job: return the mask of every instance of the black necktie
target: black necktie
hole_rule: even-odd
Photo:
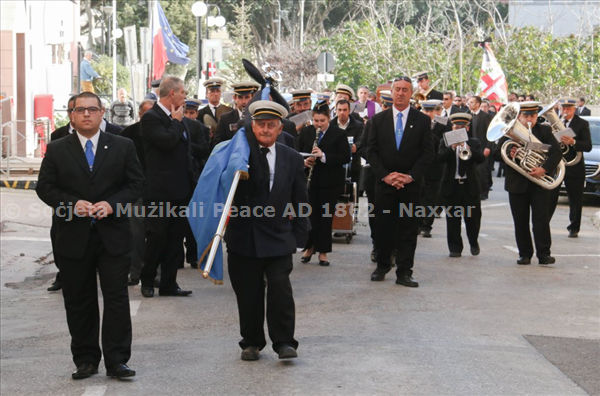
[[[265,170],[266,188],[267,196],[270,192],[270,169],[269,164],[267,159],[267,155],[270,151],[269,148],[263,147],[260,150],[262,154],[262,158],[264,170]]]
[[[465,161],[459,158],[458,161],[459,165],[458,166],[458,172],[461,177],[464,177],[465,175]]]

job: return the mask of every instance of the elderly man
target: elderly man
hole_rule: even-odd
[[[237,298],[242,339],[239,344],[242,349],[241,359],[247,361],[258,360],[260,351],[266,346],[264,327],[266,293],[267,325],[273,348],[280,359],[296,358],[298,343],[294,338],[295,326],[295,306],[289,276],[293,268],[292,254],[306,243],[308,232],[308,219],[304,217],[292,217],[284,214],[284,208],[293,206],[297,214],[299,206],[308,202],[303,159],[297,152],[276,141],[283,128],[281,121],[288,113],[282,105],[268,101],[256,101],[250,105],[249,112],[252,117],[251,129],[244,131],[250,147],[249,166],[250,179],[240,181],[233,202],[234,207],[273,208],[275,212],[273,216],[231,217],[225,237],[227,243],[229,276]]]
[[[117,100],[113,102],[110,108],[110,121],[114,124],[119,125],[123,127],[129,125],[133,122],[134,114],[134,106],[132,102],[127,99],[127,91],[123,88],[119,88],[118,93]]]
[[[370,91],[368,87],[363,85],[358,88],[357,94],[358,96],[358,103],[364,105],[368,119],[372,118],[374,115],[382,111],[381,106],[376,102],[369,100]]]
[[[400,205],[420,206],[423,187],[423,174],[435,156],[431,132],[431,120],[428,116],[409,106],[413,91],[412,80],[408,77],[400,77],[393,80],[392,85],[393,104],[392,108],[377,114],[373,117],[368,139],[367,157],[376,177],[375,198],[375,214],[377,218],[377,234],[376,240],[378,255],[377,268],[371,275],[371,281],[383,281],[385,276],[391,269],[391,260],[392,250],[396,247],[396,283],[408,287],[418,287],[418,283],[412,277],[418,230],[418,218],[414,216],[400,216]]]
[[[91,51],[85,51],[84,56],[81,62],[80,67],[80,76],[81,92],[89,92],[94,93],[93,80],[101,77],[93,68],[90,62],[92,60],[93,52]]]
[[[143,196],[147,214],[155,212],[154,216],[147,215],[145,219],[146,235],[146,247],[144,257],[144,265],[140,277],[142,285],[141,290],[143,297],[150,298],[154,296],[154,283],[157,267],[161,264],[161,279],[158,293],[162,296],[189,296],[192,292],[181,289],[177,283],[177,271],[183,252],[183,243],[186,219],[181,213],[187,206],[194,184],[191,150],[191,137],[185,126],[183,119],[184,108],[187,92],[181,79],[171,76],[163,79],[159,88],[160,100],[141,118],[141,129],[144,148],[147,185]],[[161,207],[166,211],[171,210],[168,215],[156,215]],[[174,213],[171,208],[177,208]]]

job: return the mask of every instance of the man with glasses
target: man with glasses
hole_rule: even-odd
[[[418,218],[399,211],[401,206],[420,206],[423,187],[423,176],[426,169],[432,161],[434,156],[433,140],[431,134],[431,118],[409,106],[413,92],[412,81],[409,77],[399,77],[394,80],[391,87],[393,100],[392,108],[377,114],[373,117],[368,139],[367,157],[376,178],[375,197],[375,214],[377,218],[377,234],[376,240],[378,255],[377,268],[371,275],[371,281],[383,281],[386,273],[390,271],[392,250],[397,248],[396,263],[397,284],[418,288],[418,284],[412,277],[418,230]]]
[[[254,94],[260,87],[258,83],[247,81],[233,84],[235,109],[223,114],[220,119],[216,128],[212,143],[212,147],[216,146],[219,143],[231,139],[237,131],[238,127],[238,121],[244,118],[244,114],[246,107],[252,98]]]
[[[272,347],[280,359],[297,358],[298,341],[294,339],[295,327],[295,305],[289,276],[293,268],[292,254],[306,244],[309,226],[307,217],[293,217],[285,215],[284,208],[291,207],[298,213],[299,205],[308,203],[303,157],[294,150],[276,142],[283,129],[281,121],[287,114],[287,110],[278,103],[260,100],[252,103],[248,110],[252,118],[251,127],[244,132],[250,148],[249,163],[249,179],[240,181],[233,201],[236,208],[251,207],[253,213],[265,213],[268,208],[274,210],[272,214],[246,217],[231,216],[226,234],[228,269],[231,283],[237,298],[241,337],[239,344],[242,349],[241,359],[245,361],[258,361],[260,352],[266,345],[264,326],[266,305],[268,334],[272,342]]]
[[[141,130],[144,147],[147,185],[143,196],[146,209],[145,225],[146,229],[146,248],[144,256],[144,266],[140,275],[142,295],[147,298],[154,297],[154,280],[156,276],[157,267],[161,264],[160,296],[189,296],[193,291],[182,290],[176,281],[178,267],[183,255],[183,245],[186,217],[180,215],[188,203],[193,190],[194,183],[191,149],[192,138],[183,121],[185,103],[187,92],[181,79],[171,76],[163,79],[159,88],[160,99],[144,115],[141,120]],[[175,215],[166,208],[176,208]],[[164,207],[162,215],[157,208]]]
[[[74,103],[73,118],[76,132],[49,144],[41,166],[36,191],[41,200],[53,208],[56,215],[57,228],[55,248],[59,259],[63,294],[71,342],[71,350],[77,370],[71,375],[74,380],[87,378],[98,372],[98,367],[103,355],[107,376],[121,378],[136,376],[135,371],[126,366],[131,354],[132,330],[127,280],[131,260],[132,236],[129,223],[118,210],[134,203],[143,193],[144,179],[134,146],[130,140],[103,132],[99,127],[104,114],[99,97],[87,91],[77,96]],[[102,351],[99,344],[100,334],[100,311],[98,303],[98,276],[103,296]]]
[[[447,118],[452,114],[460,112],[460,107],[458,106],[453,103],[453,93],[449,91],[445,91],[447,92],[443,92],[443,99],[442,104],[443,108],[442,111],[441,116]]]
[[[463,99],[460,95],[456,95],[453,100],[455,106],[459,108],[460,112],[464,112],[468,110],[464,103],[463,104]]]

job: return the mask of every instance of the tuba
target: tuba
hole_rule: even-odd
[[[551,104],[538,113],[538,117],[544,117],[551,128],[553,134],[560,132],[567,129],[554,110],[555,101]],[[581,152],[573,150],[574,154],[571,152],[571,148],[559,141],[563,156],[563,160],[566,166],[573,166],[580,162],[583,156]]]
[[[542,143],[531,133],[531,129],[526,127],[518,121],[518,116],[520,109],[518,102],[512,102],[502,109],[494,118],[490,124],[487,131],[487,137],[488,141],[496,141],[505,135],[511,139],[505,142],[501,149],[501,155],[504,162],[532,182],[547,190],[551,190],[561,185],[565,175],[565,163],[561,161],[552,175],[546,174],[539,178],[532,177],[528,173],[534,168],[541,167],[547,159],[545,150],[527,149],[527,143]],[[508,153],[515,147],[518,149],[514,158],[510,157]]]

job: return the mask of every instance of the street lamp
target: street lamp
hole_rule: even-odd
[[[197,60],[196,69],[198,94],[200,91],[200,84],[202,69],[202,18],[208,14],[210,7],[216,7],[219,15],[215,17],[210,15],[207,17],[206,26],[206,37],[209,38],[209,27],[214,27],[221,28],[226,24],[226,20],[221,14],[220,8],[216,5],[202,2],[195,2],[192,6],[191,10],[196,19],[197,47]],[[207,78],[208,76],[208,66],[207,68]]]

